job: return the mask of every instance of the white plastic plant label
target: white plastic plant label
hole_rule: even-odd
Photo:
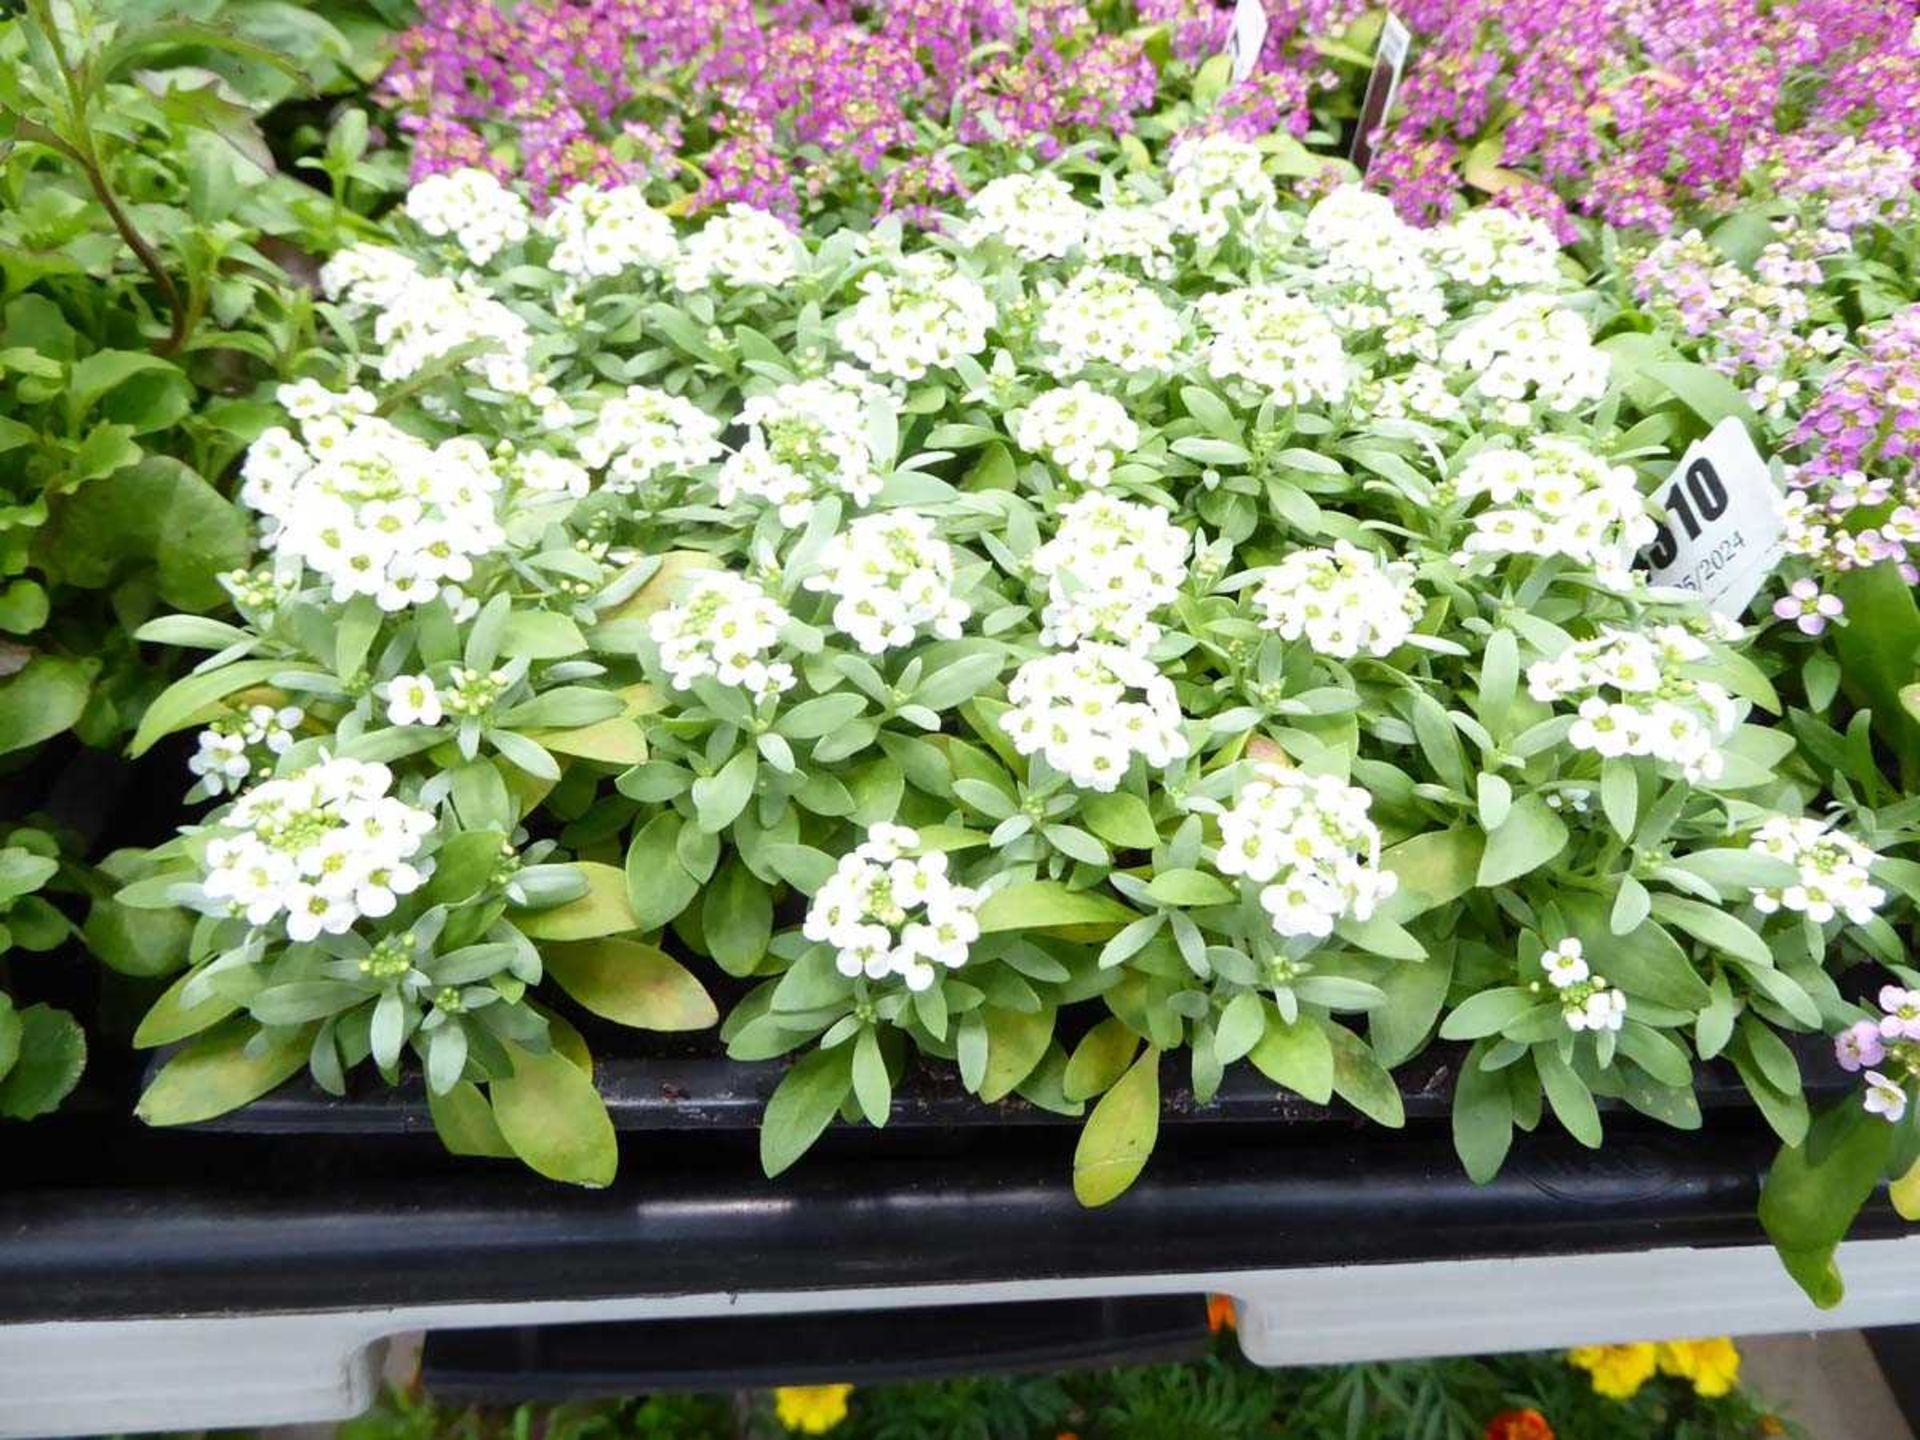
[[[1391,113],[1411,46],[1411,32],[1397,16],[1389,11],[1384,20],[1352,143],[1351,160],[1364,174],[1372,157],[1371,134]]]
[[[1784,520],[1782,500],[1768,467],[1740,421],[1729,416],[1689,449],[1654,498],[1666,516],[1653,543],[1641,553],[1653,585],[1693,590],[1717,613],[1740,619],[1781,557]]]
[[[1249,78],[1256,67],[1268,33],[1269,19],[1262,0],[1236,0],[1228,36],[1226,52],[1230,60],[1232,82],[1237,84]]]

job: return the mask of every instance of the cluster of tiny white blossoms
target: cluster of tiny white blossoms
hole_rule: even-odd
[[[1532,439],[1524,449],[1494,448],[1477,453],[1453,480],[1458,495],[1469,501],[1484,499],[1492,504],[1473,517],[1473,529],[1456,561],[1465,564],[1477,556],[1564,556],[1590,568],[1598,579],[1612,588],[1624,589],[1635,583],[1631,563],[1641,548],[1652,542],[1658,531],[1629,467],[1612,464],[1572,437],[1545,435]]]
[[[742,203],[733,203],[686,240],[672,266],[672,283],[683,293],[708,289],[717,283],[734,288],[757,286],[772,290],[787,284],[798,275],[800,247],[795,233],[773,215]]]
[[[531,230],[531,215],[526,202],[489,172],[469,167],[425,177],[409,190],[403,208],[408,218],[429,236],[453,239],[471,265],[484,266],[503,250],[526,239]]]
[[[586,468],[574,460],[540,449],[518,449],[504,442],[495,451],[496,469],[518,490],[528,495],[576,500],[584,498],[592,489],[592,480]]]
[[[1087,259],[1098,262],[1132,261],[1150,278],[1171,279],[1175,269],[1173,225],[1161,210],[1139,203],[1100,206],[1089,211],[1082,248]]]
[[[1153,616],[1174,599],[1186,578],[1190,535],[1159,508],[1093,491],[1063,506],[1055,536],[1030,556],[1034,574],[1048,582],[1048,600],[1042,615],[1041,644],[1068,648],[1084,640],[1098,640],[1142,653],[1158,641],[1163,631]]]
[[[436,824],[433,815],[390,796],[392,774],[386,765],[332,757],[289,777],[270,779],[241,795],[215,825],[206,846],[203,890],[212,914],[240,913],[257,929],[283,919],[288,938],[301,943],[323,934],[343,934],[362,918],[379,918],[394,912],[398,898],[418,889],[428,875],[418,856]]]
[[[1502,301],[1491,311],[1468,321],[1447,343],[1440,354],[1444,365],[1473,379],[1472,393],[1478,396],[1494,419],[1522,427],[1530,422],[1535,401],[1560,414],[1573,412],[1599,400],[1606,392],[1610,367],[1607,354],[1594,346],[1585,320],[1548,294],[1527,291]]]
[[[876,654],[911,643],[924,629],[943,639],[958,639],[971,608],[954,593],[955,554],[927,516],[901,510],[856,518],[828,543],[821,555],[820,570],[806,579],[806,588],[835,595],[832,619],[834,627],[854,640],[864,653]]]
[[[1271,206],[1275,197],[1274,184],[1264,171],[1264,158],[1257,146],[1223,133],[1185,139],[1175,146],[1167,166],[1171,182],[1169,193],[1161,204],[1162,212],[1179,232],[1190,235],[1201,245],[1218,245],[1238,222]]]
[[[193,798],[239,791],[248,777],[258,769],[270,768],[272,758],[286,753],[295,742],[295,732],[305,720],[305,712],[297,706],[275,707],[256,703],[239,717],[219,719],[198,735],[195,753],[187,760],[188,768],[198,781]]]
[[[1627,1010],[1627,999],[1623,993],[1609,985],[1603,977],[1593,973],[1584,955],[1583,944],[1578,938],[1568,937],[1542,953],[1540,964],[1561,1005],[1563,1021],[1570,1031],[1619,1031],[1623,1026]]]
[[[580,455],[591,467],[606,469],[604,488],[616,493],[636,493],[658,479],[681,473],[714,459],[721,453],[721,424],[689,400],[658,389],[635,385],[605,401],[590,427],[577,441]]]
[[[1099,393],[1082,380],[1071,385],[1042,392],[1021,412],[1013,435],[1018,445],[1030,453],[1047,457],[1077,483],[1101,488],[1109,483],[1116,459],[1130,452],[1139,442],[1139,428],[1119,401]]]
[[[1347,661],[1362,655],[1384,657],[1406,642],[1423,610],[1410,562],[1384,560],[1343,540],[1330,547],[1292,551],[1270,570],[1253,596],[1263,627],[1290,641],[1304,640],[1315,653]]]
[[[1765,821],[1749,840],[1748,850],[1790,863],[1799,871],[1796,883],[1778,887],[1754,887],[1751,892],[1755,908],[1766,914],[1784,910],[1801,913],[1820,924],[1841,916],[1853,924],[1866,924],[1886,898],[1886,892],[1872,882],[1870,868],[1877,857],[1868,847],[1816,817],[1779,815]]]
[[[1397,886],[1397,876],[1380,868],[1380,833],[1369,817],[1370,794],[1333,776],[1312,775],[1264,763],[1219,816],[1220,840],[1215,863],[1220,872],[1261,884],[1260,900],[1277,935],[1327,937],[1341,919],[1367,920]]]
[[[791,616],[753,581],[727,571],[703,571],[692,580],[685,598],[650,617],[649,633],[659,650],[661,664],[675,690],[689,690],[699,680],[711,678],[723,685],[743,689],[760,702],[775,697],[797,683],[791,664],[767,658],[780,644],[780,632]]]
[[[869,394],[830,377],[785,383],[769,393],[748,398],[737,417],[749,431],[747,441],[723,463],[716,481],[720,503],[728,506],[745,497],[775,506],[783,523],[792,526],[804,525],[817,499],[837,491],[861,507],[873,501],[884,483],[870,446],[866,418]]]
[[[906,380],[920,379],[930,368],[950,367],[959,357],[975,355],[985,348],[987,333],[996,320],[996,309],[981,286],[937,252],[922,252],[897,258],[891,265],[866,272],[858,282],[860,297],[837,321],[838,342],[866,366],[879,374]]]
[[[967,962],[971,945],[979,936],[979,893],[949,878],[947,855],[938,852],[916,857],[907,853],[919,845],[919,833],[907,827],[879,823],[868,830],[866,839],[842,859],[810,901],[802,930],[807,939],[835,947],[837,970],[848,978],[902,979],[910,992],[932,988],[942,969],[957,970]]]
[[[1349,332],[1380,331],[1388,355],[1433,354],[1436,329],[1448,316],[1442,276],[1424,257],[1425,234],[1403,221],[1388,198],[1350,185],[1339,187],[1316,203],[1301,226],[1300,237],[1314,254],[1316,290],[1330,291],[1325,314],[1339,329]]]
[[[249,448],[242,470],[241,501],[263,517],[263,538],[282,573],[297,577],[302,566],[327,580],[335,603],[368,594],[387,612],[444,598],[458,607],[477,560],[499,549],[506,541],[496,510],[502,483],[479,442],[463,435],[432,446],[381,418],[349,409],[302,421],[299,440],[279,426],[268,430]]]
[[[1470,210],[1429,233],[1428,253],[1432,262],[1452,282],[1477,289],[1504,288],[1511,290],[1549,289],[1563,283],[1559,247],[1549,227],[1538,219],[1508,208],[1485,206]]]
[[[1036,262],[1063,258],[1085,238],[1090,211],[1075,198],[1069,185],[1057,175],[1044,173],[1002,175],[983,186],[968,200],[966,220],[958,227],[958,238],[970,247],[995,239],[1007,245],[1024,260]]]
[[[1100,266],[1089,266],[1078,271],[1067,284],[1046,300],[1036,337],[1049,354],[1043,363],[1058,376],[1072,376],[1099,362],[1132,374],[1164,373],[1172,369],[1184,332],[1179,315],[1150,287],[1128,275]]]
[[[1678,625],[1659,625],[1642,632],[1605,627],[1596,638],[1574,644],[1556,657],[1535,662],[1527,670],[1528,693],[1538,702],[1576,700],[1578,717],[1567,734],[1570,745],[1603,757],[1648,755],[1677,766],[1689,781],[1714,780],[1725,768],[1720,746],[1739,722],[1736,704],[1724,686],[1679,674],[1679,667],[1710,657],[1707,643]]]
[[[1421,362],[1410,367],[1404,374],[1390,377],[1370,387],[1361,404],[1363,412],[1380,419],[1415,419],[1444,424],[1460,417],[1465,407],[1452,389],[1447,373],[1433,364]]]
[[[1196,308],[1212,332],[1205,349],[1206,369],[1218,381],[1246,380],[1277,404],[1291,406],[1343,400],[1354,376],[1336,326],[1313,302],[1274,284],[1203,296]]]
[[[548,265],[555,271],[578,280],[615,277],[630,269],[662,270],[671,264],[679,250],[671,219],[647,204],[643,188],[629,184],[605,188],[585,183],[572,187],[542,220],[540,228],[554,246]]]
[[[1021,664],[1008,688],[1009,709],[998,722],[1021,755],[1039,755],[1081,788],[1108,792],[1118,787],[1136,755],[1158,769],[1190,753],[1173,684],[1150,660],[1118,646],[1085,641],[1072,650],[1033,658]]]

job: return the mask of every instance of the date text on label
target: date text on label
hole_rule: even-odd
[[[1727,417],[1707,437],[1691,446],[1654,498],[1666,516],[1653,543],[1641,553],[1652,585],[1695,590],[1716,613],[1740,619],[1782,555],[1783,505],[1767,465],[1739,420]]]

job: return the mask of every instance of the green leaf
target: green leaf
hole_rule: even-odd
[[[1842,685],[1850,697],[1871,709],[1873,729],[1893,751],[1909,791],[1920,777],[1920,722],[1900,704],[1901,690],[1915,681],[1916,655],[1920,655],[1920,607],[1895,565],[1889,562],[1839,575],[1833,591],[1846,607],[1847,623],[1829,633],[1842,667]]]
[[[1158,903],[1171,906],[1198,907],[1231,904],[1235,898],[1235,890],[1216,876],[1195,869],[1170,869],[1157,872],[1147,886],[1149,895]]]
[[[718,1023],[718,1010],[700,982],[688,969],[656,947],[629,939],[600,938],[582,942],[543,945],[542,958],[546,972],[578,1003],[595,1014],[633,1028],[664,1032],[703,1030]]]
[[[161,1068],[141,1097],[134,1114],[150,1126],[171,1126],[198,1123],[238,1109],[265,1095],[305,1068],[312,1034],[307,1028],[263,1032],[251,1019],[235,1018],[189,1042]],[[266,1038],[258,1053],[249,1053],[249,1042],[259,1035]]]
[[[1568,893],[1557,898],[1563,914],[1597,969],[1611,982],[1629,995],[1692,1013],[1707,1005],[1710,995],[1706,982],[1701,978],[1684,948],[1659,925],[1646,921],[1621,936],[1612,932],[1610,908],[1600,896]]]
[[[516,910],[511,917],[518,930],[533,940],[576,941],[620,934],[639,928],[639,921],[629,903],[626,878],[621,869],[602,863],[581,861],[573,866],[587,882],[587,893],[574,900],[543,910]]]
[[[1640,374],[1674,394],[1710,428],[1729,417],[1737,418],[1754,435],[1764,434],[1764,428],[1744,395],[1734,383],[1718,372],[1698,363],[1687,361],[1670,361],[1649,364],[1641,368]]]
[[[1588,1148],[1599,1148],[1603,1137],[1598,1111],[1589,1088],[1553,1048],[1537,1046],[1532,1053],[1543,1090],[1556,1116],[1564,1127],[1579,1143]]]
[[[0,1081],[4,1078],[19,1058],[23,1023],[10,996],[0,991]]]
[[[1482,1069],[1481,1061],[1491,1042],[1483,1041],[1476,1044],[1462,1063],[1455,1082],[1451,1123],[1455,1148],[1469,1177],[1478,1184],[1486,1184],[1498,1173],[1511,1145],[1513,1129],[1513,1107],[1507,1072]]]
[[[1081,1205],[1092,1207],[1107,1204],[1130,1188],[1141,1173],[1157,1139],[1160,1101],[1158,1077],[1160,1051],[1151,1046],[1101,1098],[1086,1121],[1076,1146],[1073,1167],[1073,1190]]]
[[[234,1013],[239,1008],[238,1003],[214,993],[191,1006],[184,1005],[182,993],[198,972],[190,971],[178,978],[153,1002],[134,1033],[132,1044],[139,1049],[149,1049],[179,1042],[200,1033]]]
[[[1324,1031],[1333,1051],[1333,1092],[1373,1121],[1389,1128],[1401,1128],[1405,1123],[1403,1100],[1392,1077],[1357,1035],[1338,1024],[1327,1024]]]
[[[42,545],[50,573],[68,583],[88,588],[105,588],[150,565],[157,590],[167,605],[193,611],[214,609],[226,601],[217,576],[248,564],[254,549],[252,530],[244,513],[190,467],[171,457],[152,455],[78,489],[54,505]]]
[[[864,1117],[875,1127],[884,1127],[890,1118],[892,1088],[890,1075],[875,1031],[870,1027],[863,1027],[856,1038],[851,1073],[854,1096]]]
[[[758,770],[757,755],[751,748],[735,753],[716,774],[696,779],[691,786],[691,796],[701,829],[711,833],[720,833],[737,818],[752,797]]]
[[[1423,963],[1391,965],[1378,982],[1386,997],[1385,1002],[1368,1013],[1369,1039],[1375,1054],[1384,1067],[1393,1068],[1419,1052],[1432,1032],[1450,986],[1454,960],[1452,946],[1440,946]]]
[[[1246,991],[1234,996],[1222,1010],[1214,1031],[1214,1048],[1221,1065],[1230,1064],[1244,1057],[1264,1038],[1267,1020],[1265,1005],[1260,995],[1251,991]]]
[[[316,675],[320,672],[281,660],[242,660],[214,670],[187,675],[164,690],[146,709],[129,749],[130,756],[138,757],[164,736],[200,722],[211,707],[238,691],[269,682],[276,675],[293,673]]]
[[[81,934],[89,950],[105,964],[122,974],[138,977],[155,977],[173,973],[186,964],[195,918],[182,910],[134,910],[109,896],[93,901]]]
[[[635,918],[635,929],[656,930],[678,916],[698,893],[699,883],[678,858],[677,843],[684,821],[673,811],[665,811],[651,819],[635,836],[627,853],[624,872],[628,899]]]
[[[723,867],[709,886],[702,907],[702,931],[709,954],[732,976],[750,975],[765,956],[772,931],[773,911],[771,891],[737,858]]]
[[[0,684],[0,754],[27,748],[69,729],[77,722],[87,703],[89,691],[88,670],[78,661],[47,655],[34,656],[18,673]]]
[[[1523,987],[1510,986],[1478,992],[1468,997],[1450,1013],[1440,1027],[1440,1037],[1449,1040],[1475,1040],[1498,1034],[1507,1026],[1544,1003],[1537,995]]]
[[[1088,796],[1081,801],[1078,812],[1086,827],[1109,844],[1126,849],[1150,849],[1158,843],[1159,836],[1147,802],[1126,790]]]
[[[1312,1102],[1325,1105],[1334,1092],[1335,1060],[1332,1045],[1322,1027],[1306,1015],[1288,1024],[1269,1005],[1264,1035],[1246,1057],[1270,1080]]]
[[[559,1049],[536,1051],[504,1041],[513,1066],[512,1074],[489,1082],[493,1114],[501,1135],[516,1156],[532,1170],[549,1179],[598,1189],[612,1183],[618,1165],[618,1143],[608,1112],[589,1074]]]
[[[1475,828],[1425,832],[1384,850],[1380,865],[1398,878],[1397,890],[1376,909],[1376,914],[1402,925],[1421,914],[1453,900],[1473,888],[1485,845],[1484,836]]]
[[[1637,771],[1632,761],[1623,757],[1606,759],[1602,768],[1601,798],[1603,811],[1616,834],[1623,840],[1631,840],[1635,828],[1639,791]]]
[[[443,1095],[429,1091],[427,1097],[431,1119],[443,1146],[453,1155],[492,1158],[513,1158],[514,1151],[501,1133],[490,1103],[475,1083],[461,1080]]]
[[[1752,928],[1732,915],[1699,901],[1658,893],[1652,899],[1652,912],[1656,919],[1674,926],[1714,949],[1761,967],[1772,968],[1772,954],[1764,941]]]
[[[1477,884],[1484,889],[1503,885],[1553,860],[1567,846],[1569,835],[1566,825],[1540,794],[1526,794],[1515,800],[1502,824],[1490,835],[1478,868]]]
[[[1780,1150],[1767,1176],[1759,1201],[1759,1219],[1792,1275],[1817,1306],[1828,1309],[1838,1304],[1844,1292],[1833,1254],[1884,1175],[1898,1137],[1898,1131],[1848,1098],[1815,1120],[1802,1144]]]
[[[564,660],[583,656],[589,648],[586,639],[574,622],[566,616],[548,611],[513,610],[506,618],[499,639],[499,654],[504,659]]]
[[[15,1120],[30,1120],[54,1110],[76,1085],[86,1063],[86,1038],[78,1022],[66,1012],[42,1003],[18,1012],[19,1031],[17,1055],[11,1066],[0,1066],[0,1115]]]
[[[1053,1036],[1054,1011],[1050,1006],[1032,1014],[990,1005],[981,1008],[989,1042],[988,1062],[979,1093],[982,1100],[990,1103],[998,1101],[1014,1091],[1033,1070],[1045,1054]]]
[[[1016,883],[994,892],[983,902],[978,917],[983,934],[1025,930],[1079,929],[1083,927],[1104,927],[1111,930],[1138,918],[1130,909],[1112,896],[1096,891],[1073,891],[1057,881],[1033,881]]]
[[[1132,1062],[1140,1044],[1139,1037],[1118,1017],[1110,1017],[1093,1027],[1076,1046],[1067,1063],[1062,1086],[1068,1100],[1083,1101],[1105,1092],[1118,1080]]]
[[[832,1049],[814,1051],[797,1062],[782,1079],[770,1099],[760,1127],[760,1156],[764,1172],[770,1177],[779,1175],[800,1159],[837,1115],[851,1088],[851,1046],[843,1044]]]

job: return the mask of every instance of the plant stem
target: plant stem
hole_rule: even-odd
[[[189,330],[188,312],[176,285],[158,255],[133,225],[114,196],[98,163],[90,154],[81,158],[90,184],[123,240],[139,260],[160,290],[170,312],[170,333],[153,347],[153,353],[168,359],[178,353],[186,341]]]

